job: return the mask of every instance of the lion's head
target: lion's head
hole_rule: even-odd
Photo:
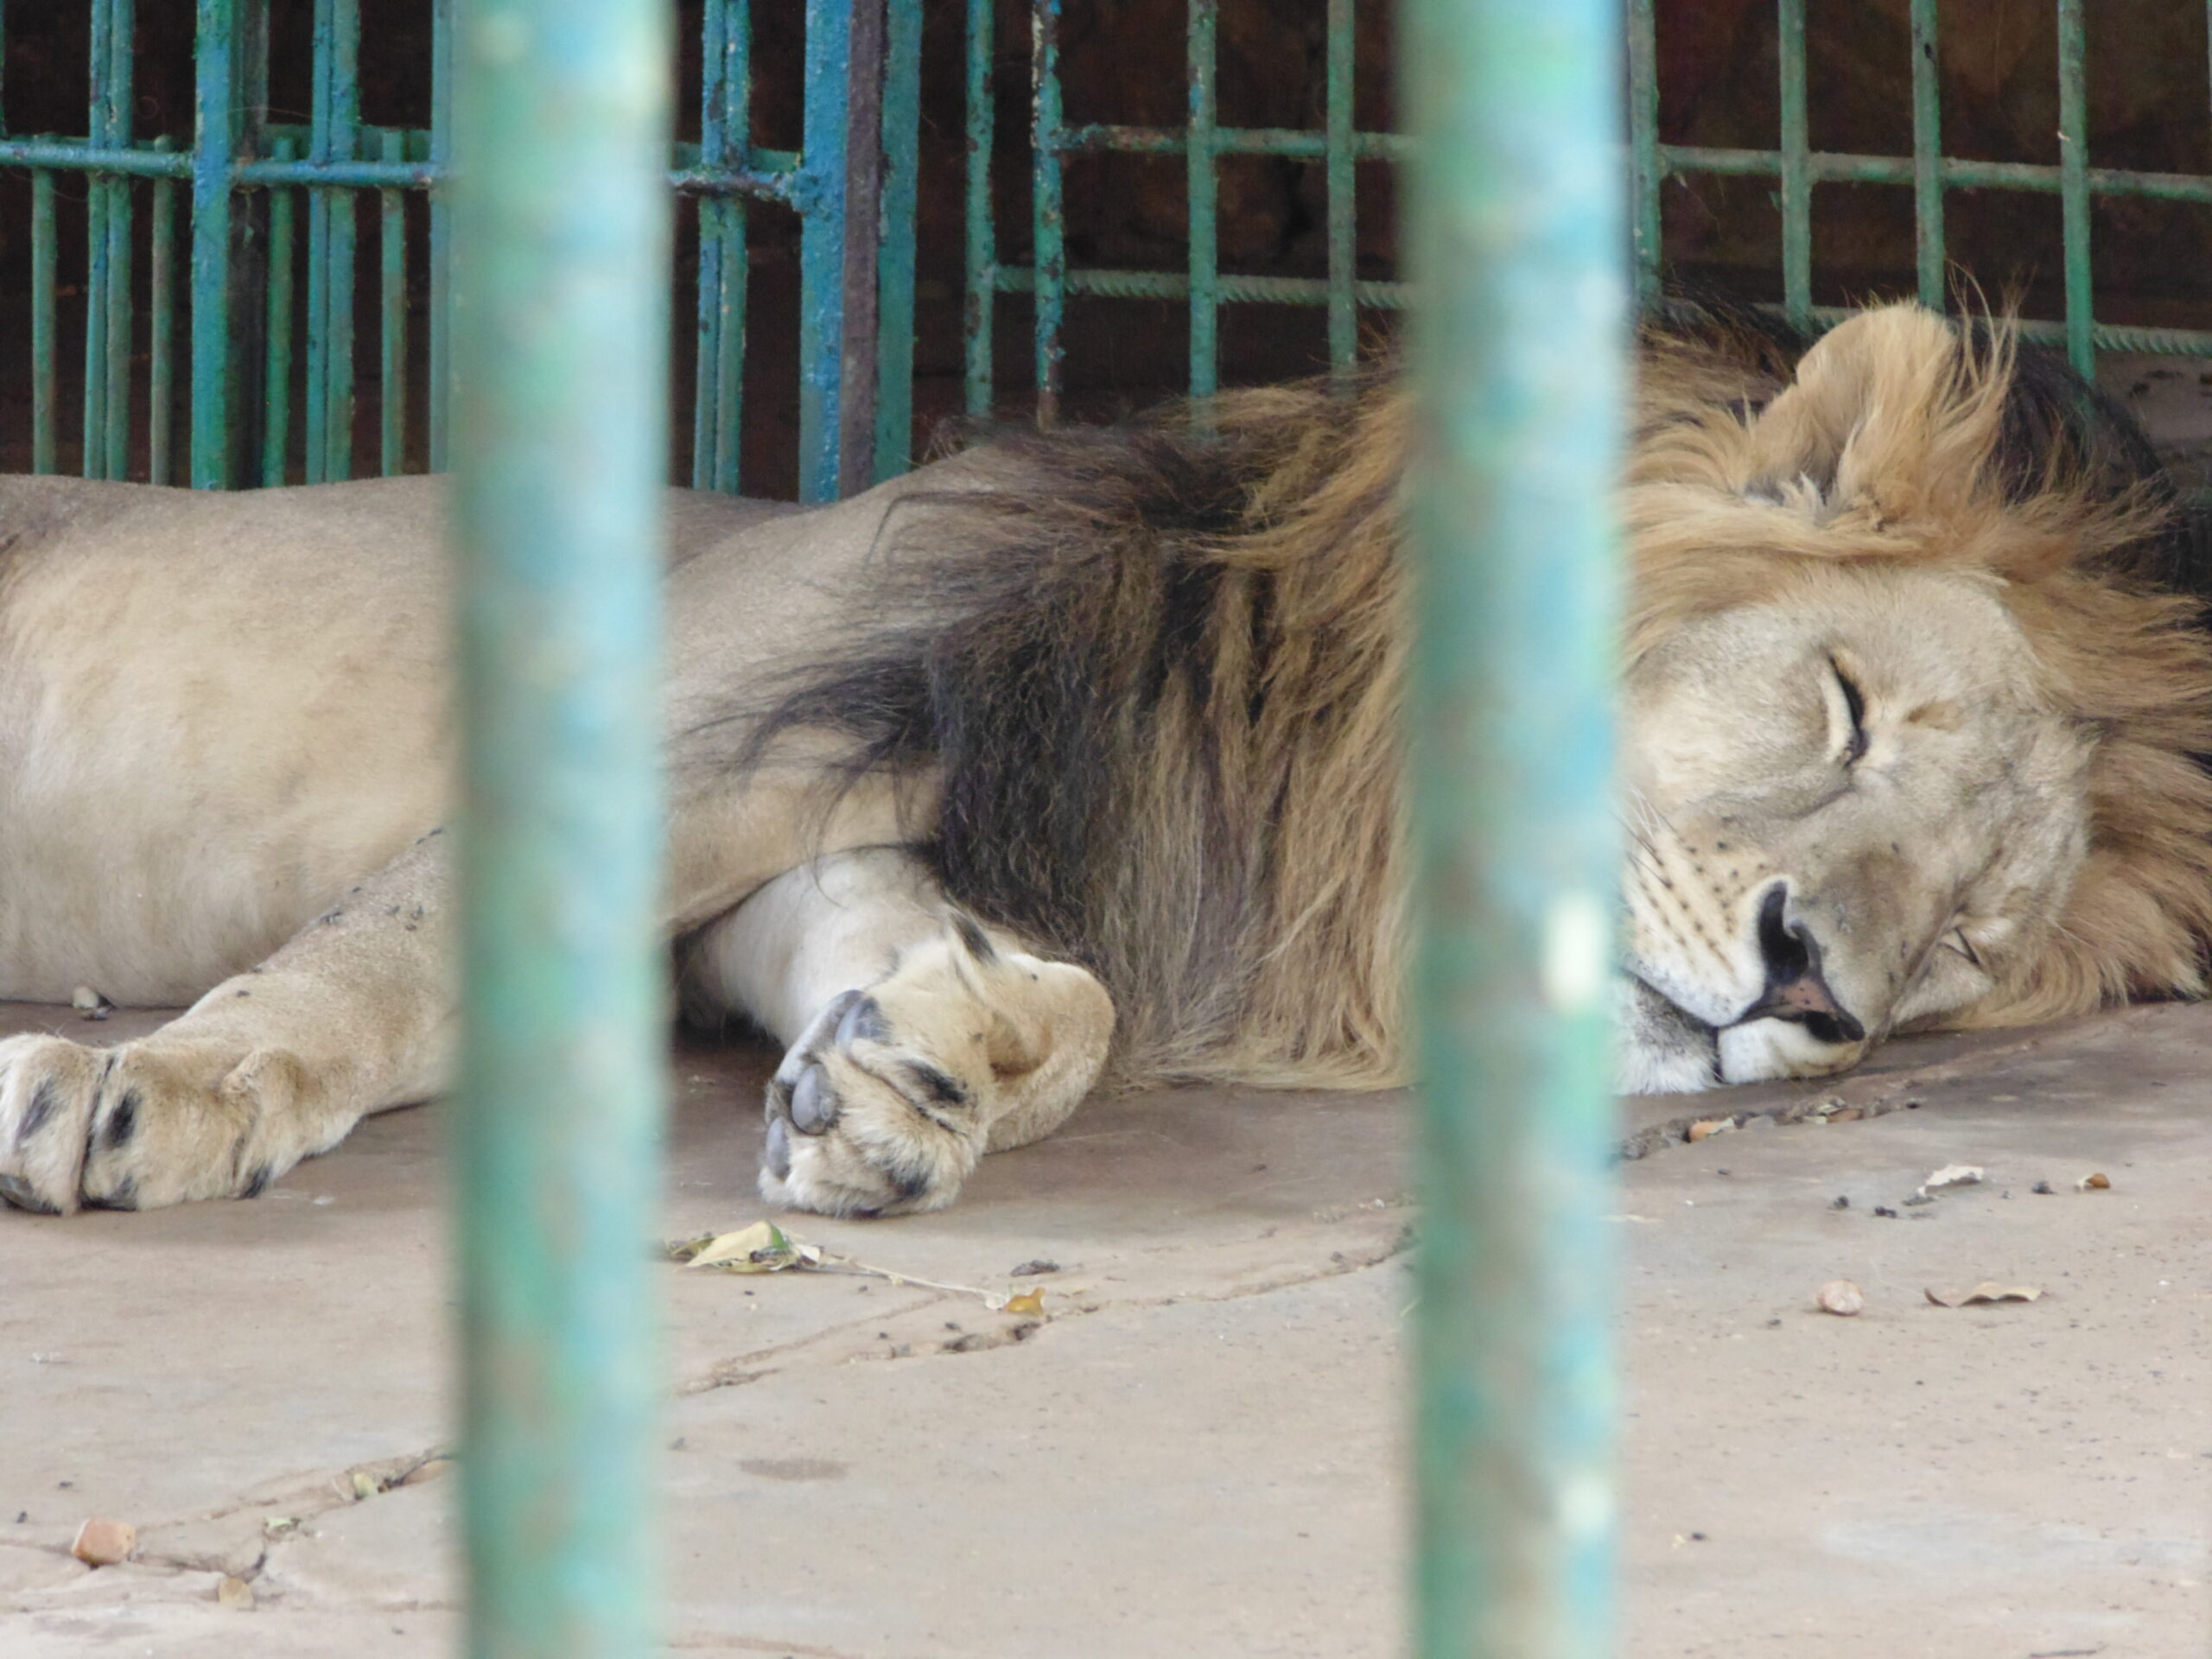
[[[2129,995],[2202,991],[2201,941],[2212,931],[2212,785],[2192,756],[2212,747],[2212,658],[2189,600],[2158,589],[2133,572],[2157,518],[2139,493],[2115,493],[2063,432],[2024,443],[2017,359],[2001,330],[1978,344],[1929,312],[1904,305],[1859,315],[1811,347],[1778,391],[1709,352],[1661,344],[1649,348],[1624,510],[1634,553],[1620,748],[1626,832],[1623,1066],[1624,1086],[1650,1092],[1841,1071],[1897,1029],[2018,1023],[2082,1011]]]

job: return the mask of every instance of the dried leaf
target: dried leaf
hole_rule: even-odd
[[[1713,1135],[1732,1130],[1737,1126],[1732,1117],[1692,1122],[1686,1132],[1686,1139],[1690,1144],[1697,1143]]]
[[[2040,1287],[2001,1285],[1993,1281],[1984,1281],[1966,1291],[1938,1291],[1930,1287],[1923,1290],[1927,1300],[1936,1305],[1948,1307],[2009,1301],[2035,1302],[2044,1293]]]
[[[378,1478],[365,1471],[357,1470],[350,1473],[350,1486],[354,1500],[360,1501],[377,1496],[384,1489]]]
[[[226,1575],[219,1581],[215,1597],[219,1605],[235,1611],[251,1610],[255,1605],[255,1596],[251,1586],[243,1579]]]
[[[685,1265],[692,1268],[717,1267],[732,1273],[772,1273],[797,1265],[803,1260],[798,1248],[774,1224],[764,1220],[735,1231],[714,1237],[689,1256]],[[821,1258],[818,1249],[814,1252],[814,1262]]]
[[[2111,1183],[2107,1176],[2101,1173],[2088,1174],[2075,1183],[2077,1192],[2109,1190]]]
[[[1919,1185],[1919,1194],[1925,1197],[1934,1190],[1948,1187],[1979,1184],[1985,1180],[1986,1172],[1982,1166],[1954,1164],[1946,1166],[1934,1172]]]
[[[1836,1280],[1823,1285],[1816,1294],[1816,1304],[1821,1311],[1835,1315],[1846,1317],[1858,1315],[1865,1307],[1865,1296],[1859,1287],[1847,1280]]]
[[[1001,1311],[1010,1314],[1039,1316],[1044,1313],[1042,1290],[1033,1290],[1007,1297]]]

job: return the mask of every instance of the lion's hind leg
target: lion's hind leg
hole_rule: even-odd
[[[950,1203],[983,1153],[1022,1145],[1050,1131],[1077,1107],[1103,1069],[1113,1027],[1113,1005],[1101,984],[1081,967],[1039,958],[947,906],[927,870],[904,849],[877,848],[836,855],[779,877],[699,938],[685,966],[687,1004],[741,1007],[788,1046],[766,1095],[767,1139],[759,1184],[770,1200],[826,1213],[882,1215],[936,1209]]]

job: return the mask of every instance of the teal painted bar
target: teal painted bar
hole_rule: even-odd
[[[1354,291],[1357,253],[1355,212],[1355,170],[1353,162],[1355,37],[1352,0],[1327,0],[1325,108],[1326,157],[1329,346],[1332,366],[1340,383],[1349,374],[1357,353],[1357,319]]]
[[[397,475],[404,470],[408,407],[407,387],[408,300],[406,281],[406,232],[403,194],[397,189],[385,189],[379,196],[380,249],[379,283],[379,470],[383,476]],[[385,160],[400,159],[405,137],[397,130],[385,130],[379,140]]]
[[[1808,164],[1809,142],[1807,101],[1806,0],[1777,0],[1780,88],[1782,251],[1785,314],[1795,326],[1804,327],[1811,309],[1811,174]]]
[[[325,354],[324,478],[334,480],[351,478],[355,397],[354,303],[358,195],[351,189],[327,191],[328,211],[322,325]],[[327,84],[317,92],[327,102],[322,160],[340,165],[355,161],[359,143],[359,107],[358,60],[359,26],[358,0],[325,0],[330,8],[331,33],[327,47]]]
[[[231,0],[197,0],[191,258],[192,393],[191,484],[197,488],[226,488],[231,482],[230,295],[230,203],[237,118],[232,101],[233,11]]]
[[[2065,289],[2066,345],[2072,366],[2086,378],[2094,374],[2095,359],[2090,238],[2090,194],[2088,175],[2088,112],[2084,8],[2082,0],[2058,0],[2059,112],[2060,172]]]
[[[1065,349],[1060,337],[1068,274],[1065,254],[1061,151],[1063,125],[1058,44],[1060,0],[1033,0],[1033,219],[1036,419],[1040,426],[1052,425],[1058,419]]]
[[[477,1659],[639,1659],[657,1651],[656,1417],[663,1381],[652,1262],[664,1092],[664,954],[658,938],[658,516],[666,464],[669,233],[667,9],[654,0],[470,0],[455,42],[455,275],[464,327],[454,330],[463,775],[459,862],[464,1019],[456,1128],[464,1416],[461,1469],[469,1584],[468,1650]]]
[[[429,207],[428,457],[430,471],[443,472],[450,466],[450,421],[454,396],[452,335],[451,207],[449,187],[441,181],[431,188]],[[454,0],[435,0],[433,14],[432,122],[428,149],[431,169],[440,181],[451,178]]]
[[[41,170],[32,173],[31,279],[32,471],[41,475],[58,471],[55,408],[56,308],[55,185],[53,172]]]
[[[1064,294],[1121,298],[1142,298],[1184,301],[1189,296],[1189,278],[1185,273],[1091,268],[1065,270],[1061,281]],[[1328,281],[1320,278],[1255,276],[1231,274],[1218,278],[1217,293],[1220,302],[1326,305],[1331,293]],[[1408,284],[1390,282],[1356,282],[1352,288],[1353,299],[1360,308],[1403,309],[1410,296]],[[1027,266],[997,266],[993,283],[999,292],[1034,293],[1035,272]]]
[[[332,264],[329,253],[333,190],[318,188],[308,190],[306,200],[308,219],[303,394],[304,438],[302,456],[305,481],[311,484],[327,481],[329,394],[328,288]],[[334,0],[314,0],[311,82],[311,121],[308,159],[317,167],[330,162],[330,77]]]
[[[876,416],[873,444],[874,482],[906,472],[912,461],[912,388],[915,351],[916,243],[920,132],[921,0],[887,0],[886,67],[880,139],[884,161],[877,283]]]
[[[1914,156],[1913,163],[1917,294],[1922,304],[1940,312],[1946,305],[1944,206],[1940,122],[1940,60],[1938,0],[1911,0],[1910,39]]]
[[[1218,26],[1218,0],[1187,0],[1186,70],[1188,86],[1188,123],[1186,145],[1187,261],[1189,274],[1189,391],[1195,398],[1211,396],[1218,385],[1217,162],[1212,141],[1217,124],[1216,61]]]
[[[1416,972],[1421,1090],[1415,1652],[1426,1659],[1595,1659],[1613,1650],[1612,1166],[1616,1154],[1606,996],[1618,880],[1610,741],[1618,580],[1614,514],[1626,334],[1619,11],[1611,0],[1406,0],[1399,60],[1406,108],[1425,157],[1410,174],[1408,256],[1418,291],[1409,358],[1418,405],[1413,517],[1417,636],[1409,695],[1421,941]]]
[[[161,486],[172,480],[175,421],[175,233],[177,200],[181,187],[175,181],[161,180],[151,185],[148,455],[148,481]],[[153,140],[157,148],[167,149],[172,142],[165,134]]]
[[[265,486],[281,486],[285,482],[291,429],[290,405],[293,365],[296,190],[279,186],[270,191],[266,338],[264,362],[264,414],[259,480]],[[276,157],[288,162],[297,156],[297,141],[288,137],[274,141]]]
[[[102,224],[107,244],[103,274],[102,373],[105,378],[100,429],[105,454],[99,476],[118,480],[128,477],[131,405],[130,366],[133,342],[131,182],[127,178],[105,181]],[[105,135],[108,143],[129,147],[133,135],[134,0],[105,0],[111,13],[108,39],[109,56],[99,76],[98,98]],[[88,429],[87,449],[93,442]]]
[[[807,7],[802,150],[805,186],[801,233],[799,499],[817,504],[836,499],[839,483],[847,158],[846,113],[852,22],[850,0],[810,0]]]
[[[1649,303],[1659,296],[1663,254],[1660,194],[1664,177],[1659,161],[1658,126],[1659,118],[1656,21],[1653,0],[1627,0],[1625,39],[1629,88],[1630,222],[1637,295],[1640,303]]]
[[[108,301],[111,243],[106,226],[117,181],[96,176],[88,181],[86,195],[87,249],[80,471],[87,480],[105,478],[106,451],[107,334],[111,315]],[[112,56],[113,0],[91,0],[89,53],[92,69],[92,93],[88,120],[88,141],[102,148],[115,148],[110,138],[111,106],[105,94],[107,70]]]
[[[1184,154],[1188,147],[1187,130],[1103,124],[1092,124],[1061,127],[1060,152],[1111,152],[1141,154]],[[1217,155],[1264,155],[1300,159],[1326,160],[1327,132],[1285,129],[1258,129],[1221,126],[1215,129],[1213,148]],[[1355,160],[1402,162],[1411,156],[1411,144],[1403,135],[1354,131],[1351,141]]]
[[[995,402],[993,334],[995,316],[996,256],[991,188],[995,115],[992,71],[995,16],[994,0],[967,0],[965,112],[966,143],[965,168],[966,207],[964,331],[964,404],[969,416],[988,416]]]

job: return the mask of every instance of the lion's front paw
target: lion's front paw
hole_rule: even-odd
[[[217,1045],[168,1041],[157,1036],[111,1050],[94,1050],[54,1036],[23,1036],[0,1041],[0,1197],[18,1208],[62,1215],[83,1206],[139,1210],[200,1198],[254,1195],[311,1147],[286,1146],[283,1135],[271,1132],[298,1090],[299,1067],[288,1055],[267,1049],[240,1055]]]
[[[830,1215],[886,1215],[936,1209],[950,1203],[983,1151],[988,1125],[981,1093],[988,1086],[989,1069],[979,1046],[972,1064],[930,1052],[922,1032],[900,1029],[878,996],[855,989],[832,1001],[787,1054],[766,1091],[767,1137],[759,1185],[765,1198]]]

